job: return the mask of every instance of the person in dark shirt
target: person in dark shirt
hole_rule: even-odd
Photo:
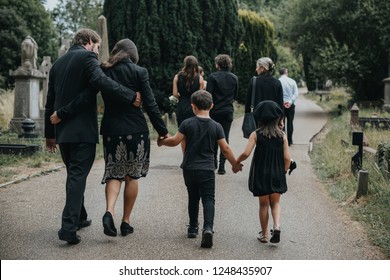
[[[138,194],[138,179],[147,175],[149,167],[150,148],[149,129],[145,118],[144,111],[146,112],[153,126],[161,137],[168,137],[168,131],[162,118],[149,83],[148,70],[137,65],[139,57],[136,45],[130,39],[124,39],[117,42],[113,49],[107,62],[102,63],[101,67],[106,75],[113,80],[126,85],[139,94],[142,101],[142,108],[130,106],[119,99],[111,92],[103,89],[102,92],[105,108],[100,130],[103,140],[105,167],[105,172],[101,183],[106,185],[106,211],[103,217],[103,223],[104,233],[109,236],[117,236],[117,230],[114,223],[114,214],[115,206],[123,180],[125,183],[123,213],[120,229],[123,236],[130,234],[134,230],[130,223],[130,216]],[[83,108],[92,95],[84,95],[84,99],[79,96],[57,111],[65,119],[71,119],[73,114]]]
[[[206,90],[212,94],[214,106],[211,110],[210,113],[211,118],[221,124],[223,128],[226,140],[229,144],[229,138],[230,130],[233,119],[234,108],[233,103],[237,97],[238,93],[238,79],[236,75],[231,72],[232,66],[232,61],[229,55],[225,54],[220,54],[215,57],[215,64],[217,71],[210,74],[207,80],[207,86]],[[218,174],[225,174],[225,163],[226,159],[221,151],[219,158]],[[216,148],[216,158],[217,156],[218,148]]]
[[[86,180],[95,159],[96,145],[99,139],[96,100],[96,94],[100,89],[110,93],[115,98],[131,107],[139,107],[141,102],[140,95],[134,91],[119,84],[105,75],[100,67],[97,57],[99,50],[101,39],[97,33],[90,29],[79,29],[73,39],[71,47],[68,52],[57,60],[53,65],[50,71],[47,98],[45,108],[45,128],[46,148],[51,152],[55,152],[58,144],[67,171],[66,186],[66,200],[62,215],[61,229],[57,232],[59,239],[73,245],[80,243],[81,237],[76,233],[79,229],[87,227],[92,224],[84,205],[84,193],[86,186]]]
[[[150,145],[149,130],[144,112],[146,112],[153,126],[161,137],[168,137],[168,131],[161,115],[149,83],[149,77],[147,69],[137,65],[138,61],[138,53],[136,45],[129,39],[124,39],[117,42],[113,49],[107,62],[102,63],[102,67],[105,73],[114,80],[133,88],[136,92],[140,92],[143,103],[142,110],[119,102],[107,92],[102,91],[105,109],[102,120],[100,133],[103,139],[105,166],[105,172],[101,183],[106,185],[106,212],[103,217],[104,234],[111,236],[116,236],[117,232],[113,219],[116,201],[120,191],[122,182],[125,181],[123,211],[120,229],[123,237],[133,232],[133,228],[130,224],[130,216],[138,194],[138,179],[147,175],[149,169]]]
[[[202,199],[204,220],[201,247],[207,248],[211,248],[213,244],[213,230],[215,206],[215,148],[217,143],[229,162],[236,168],[236,173],[240,170],[232,151],[225,138],[222,126],[210,118],[209,112],[213,105],[212,97],[210,93],[204,90],[199,90],[191,95],[191,105],[194,112],[195,116],[183,121],[179,128],[179,130],[174,136],[167,138],[158,140],[158,145],[175,146],[185,140],[184,155],[181,167],[183,170],[184,181],[188,192],[188,201],[189,227],[187,233],[188,238],[195,238],[198,233],[198,224],[199,200]]]
[[[172,93],[174,97],[178,99],[176,114],[178,126],[180,126],[181,122],[186,119],[194,116],[191,107],[191,94],[200,89],[204,89],[204,81],[202,76],[198,72],[198,61],[196,57],[191,55],[184,58],[184,64],[182,68],[179,73],[174,76]]]
[[[271,208],[271,212],[274,224],[271,231],[272,235],[270,243],[278,243],[280,240],[280,218],[281,214],[280,199],[281,195],[287,191],[286,175],[285,174],[288,169],[292,170],[291,165],[292,160],[289,153],[287,137],[283,131],[283,110],[275,101],[266,100],[259,103],[256,107],[253,113],[255,119],[257,123],[257,129],[251,133],[246,146],[244,150],[237,159],[238,164],[247,159],[251,154],[254,149],[254,152],[250,168],[248,183],[249,189],[259,200],[259,217],[261,229],[259,233],[258,238],[261,243],[268,243],[268,237],[269,208]],[[237,166],[237,170],[241,168],[241,166]]]
[[[256,79],[255,84],[255,92],[254,108],[262,101],[267,100],[271,100],[277,103],[282,110],[284,108],[283,93],[283,88],[281,82],[276,78],[273,75],[275,69],[275,65],[271,59],[267,57],[263,57],[257,60],[256,67],[256,72],[259,76],[252,77],[249,83],[246,100],[245,107],[245,113],[251,112],[251,102],[253,83],[253,79]]]

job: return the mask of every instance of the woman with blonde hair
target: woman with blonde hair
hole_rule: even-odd
[[[254,100],[254,108],[262,101],[267,100],[271,100],[277,103],[282,110],[284,107],[283,94],[283,90],[281,82],[273,76],[275,68],[275,65],[272,60],[268,57],[263,57],[258,59],[256,63],[256,70],[257,76],[251,78],[248,89],[245,107],[245,113],[249,113],[251,111],[251,107],[252,91],[255,95]],[[255,87],[253,91],[253,86]],[[252,80],[255,79],[255,81]]]

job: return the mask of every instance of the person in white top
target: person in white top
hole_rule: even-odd
[[[296,81],[288,77],[288,68],[283,68],[279,70],[280,75],[279,79],[282,85],[283,89],[284,112],[285,119],[284,123],[286,124],[287,128],[287,137],[289,146],[293,144],[292,136],[293,134],[293,123],[295,112],[295,101],[298,96],[298,87]]]

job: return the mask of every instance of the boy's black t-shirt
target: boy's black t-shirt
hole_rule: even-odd
[[[221,125],[210,118],[201,118],[195,116],[183,121],[179,128],[179,132],[185,135],[186,143],[183,161],[180,167],[185,170],[216,170],[215,161],[215,150],[217,147],[217,141],[225,137],[223,129]]]

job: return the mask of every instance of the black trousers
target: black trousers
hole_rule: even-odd
[[[66,200],[62,215],[62,229],[65,235],[70,237],[74,236],[78,228],[79,223],[87,219],[87,213],[84,204],[84,193],[86,185],[86,180],[94,162],[96,150],[96,143],[63,143],[59,145],[62,158],[65,165],[67,173],[66,186]]]
[[[287,125],[287,137],[289,145],[293,143],[292,139],[293,131],[293,122],[295,114],[295,106],[293,103],[290,108],[284,108],[284,112],[285,116],[284,120],[285,124],[285,129]],[[286,121],[287,118],[287,123]]]
[[[204,220],[203,229],[213,230],[214,217],[215,213],[215,172],[210,170],[183,170],[183,175],[185,183],[188,193],[188,208],[189,220],[190,226],[197,227],[198,225],[199,203],[200,199],[202,199],[203,209],[203,214]]]
[[[212,115],[211,118],[217,122],[220,123],[223,128],[225,136],[227,143],[229,143],[229,139],[230,131],[233,120],[233,112],[221,115]],[[226,159],[222,152],[220,152],[219,157],[219,164],[223,166],[225,165]],[[215,148],[215,155],[216,163],[217,165],[218,153],[218,144]]]

